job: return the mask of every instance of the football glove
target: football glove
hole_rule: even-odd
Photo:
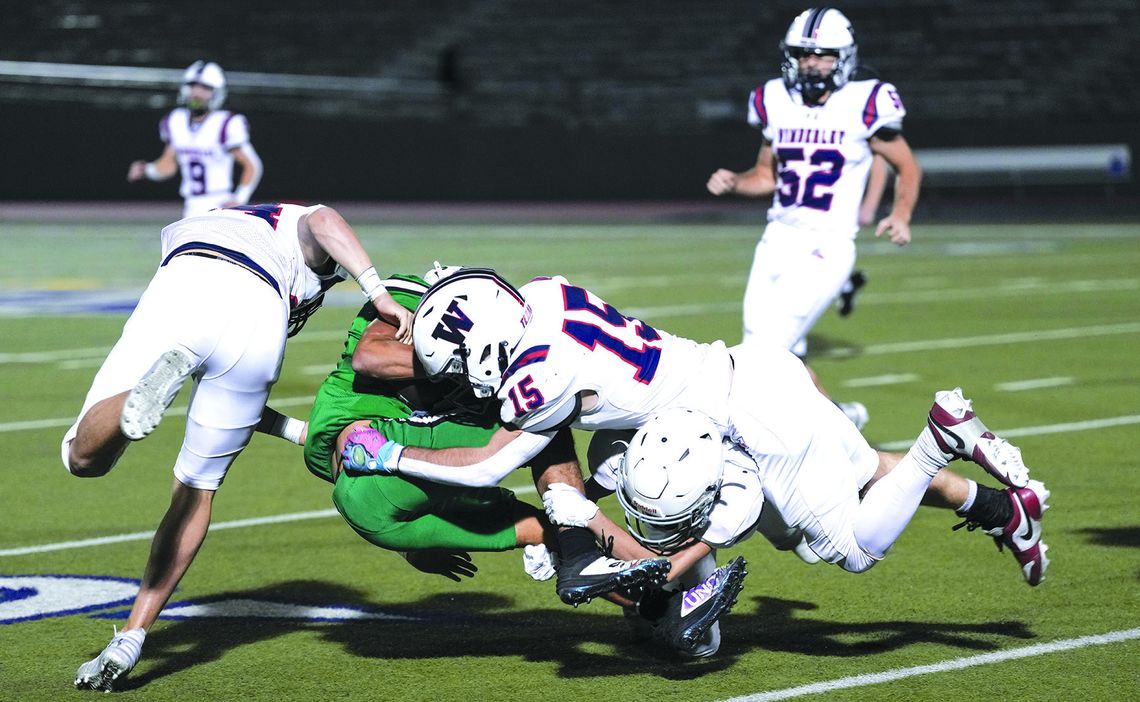
[[[373,473],[387,475],[396,474],[395,465],[404,447],[400,444],[388,439],[375,429],[370,427],[362,427],[354,430],[348,437],[341,455],[344,469],[350,473],[363,474]]]
[[[554,524],[571,527],[586,527],[588,523],[598,512],[597,504],[587,499],[578,489],[564,483],[552,483],[543,495],[544,508],[549,520]]]

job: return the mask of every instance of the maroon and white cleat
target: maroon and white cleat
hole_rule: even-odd
[[[936,393],[934,403],[928,415],[928,425],[941,450],[952,459],[959,458],[976,463],[1007,486],[1023,489],[1029,482],[1028,470],[1022,459],[1020,449],[994,434],[973,412],[971,402],[963,396],[960,387],[950,391],[940,391]]]
[[[1009,488],[1005,491],[1009,496],[1013,506],[1013,516],[1007,525],[986,532],[995,538],[999,550],[1006,545],[1021,567],[1026,582],[1031,586],[1036,586],[1042,582],[1049,563],[1046,553],[1048,548],[1042,539],[1041,521],[1043,514],[1049,507],[1046,501],[1051,494],[1040,481],[1031,480],[1025,488]]]

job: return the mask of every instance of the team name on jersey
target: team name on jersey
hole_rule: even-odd
[[[801,128],[778,128],[778,143],[787,143],[828,144],[838,144],[843,142],[846,132],[843,130]]]

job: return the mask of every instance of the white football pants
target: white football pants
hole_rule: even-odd
[[[756,248],[743,302],[743,341],[757,339],[783,347],[802,357],[806,352],[806,337],[810,329],[836,298],[854,267],[856,256],[854,240],[845,237],[796,228],[777,222],[770,222]]]
[[[248,443],[280,371],[286,338],[288,304],[262,279],[236,265],[218,260],[183,254],[159,268],[92,383],[76,423],[65,434],[61,449],[66,467],[70,442],[75,438],[80,420],[95,403],[133,388],[164,352],[176,348],[187,354],[196,364],[183,444],[174,467],[175,477],[190,488],[217,489],[235,458]]]

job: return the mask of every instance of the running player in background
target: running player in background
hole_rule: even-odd
[[[182,180],[180,193],[184,199],[183,217],[198,215],[210,210],[248,203],[262,176],[262,163],[250,140],[248,120],[242,115],[221,109],[226,97],[226,81],[224,73],[218,64],[199,60],[185,70],[178,100],[180,104],[160,121],[159,134],[166,146],[159,158],[150,162],[137,160],[130,164],[127,176],[129,183],[145,179],[153,181],[167,180],[181,170]],[[233,167],[236,160],[241,172],[237,188],[233,187]]]
[[[857,47],[850,21],[835,8],[808,9],[793,20],[783,42],[783,77],[758,86],[750,95],[748,122],[763,131],[763,141],[755,166],[741,173],[721,168],[711,175],[706,186],[713,195],[734,194],[749,197],[774,196],[764,234],[757,247],[743,302],[744,341],[758,335],[803,357],[807,352],[806,338],[809,330],[850,281],[856,255],[854,240],[859,228],[859,215],[875,155],[881,156],[897,173],[892,210],[876,225],[876,236],[887,234],[895,245],[903,246],[911,240],[910,221],[918,196],[922,172],[901,130],[906,111],[894,85],[877,80],[849,80],[857,62]],[[877,183],[869,199],[878,201]]]

